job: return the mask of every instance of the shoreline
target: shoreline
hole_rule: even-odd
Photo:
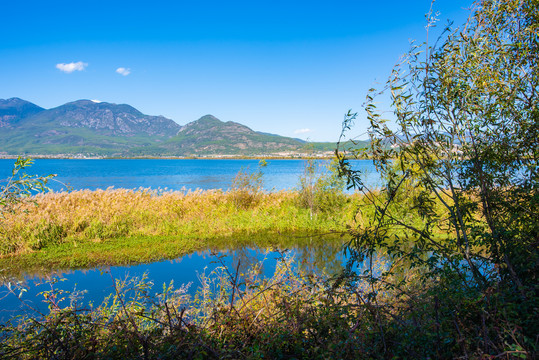
[[[256,234],[237,234],[221,237],[212,237],[197,239],[191,239],[180,236],[136,236],[129,238],[110,239],[99,242],[75,243],[65,243],[51,247],[45,251],[37,251],[23,254],[0,257],[0,267],[2,274],[0,281],[0,286],[10,281],[38,277],[78,270],[90,270],[103,267],[118,266],[133,266],[163,261],[172,261],[200,251],[231,251],[244,248],[275,249],[281,250],[306,246],[329,244],[340,247],[350,240],[339,232],[327,233],[282,233],[267,231]],[[135,246],[143,251],[132,251]]]
[[[101,155],[93,153],[68,153],[46,154],[33,154],[29,153],[21,154],[10,154],[0,150],[0,159],[15,159],[19,158],[44,159],[89,159],[93,160],[100,159],[122,159],[126,160],[137,159],[155,159],[164,160],[168,159],[177,160],[194,160],[211,159],[220,160],[224,159],[281,160],[307,160],[312,159],[331,160],[341,157],[347,150],[340,149],[338,155],[336,152],[339,147],[335,143],[335,148],[331,150],[284,151],[284,152],[250,154],[205,154],[173,155],[147,155],[133,156],[117,154],[107,155]],[[346,158],[350,160],[368,160],[372,158],[368,156],[359,156],[352,154],[347,154]]]

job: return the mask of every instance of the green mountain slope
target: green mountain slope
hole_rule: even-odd
[[[169,139],[164,146],[172,152],[184,155],[211,154],[230,154],[237,155],[270,154],[278,152],[291,151],[297,151],[304,147],[305,142],[295,139],[275,135],[265,134],[254,131],[246,126],[235,122],[223,122],[211,115],[206,115],[195,121],[188,124],[181,128],[177,135]]]
[[[106,103],[99,103],[88,100],[79,100],[52,109],[39,111],[29,115],[19,120],[0,134],[0,151],[10,154],[84,154],[107,155],[120,155],[135,147],[149,146],[163,141],[175,135],[181,126],[169,119],[159,116],[151,116],[145,115],[129,105],[121,105]]]
[[[306,154],[310,151],[332,151],[336,145],[332,143],[312,143],[307,146],[303,140],[254,131],[246,126],[235,122],[223,122],[211,115],[207,115],[182,127],[172,120],[161,116],[152,116],[146,115],[129,105],[83,100],[74,101],[52,109],[47,110],[29,102],[16,98],[4,100],[0,99],[0,154],[9,155],[104,156],[156,156],[253,155],[284,155],[301,153]]]

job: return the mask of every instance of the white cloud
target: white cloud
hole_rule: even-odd
[[[312,130],[307,128],[302,128],[304,129],[298,129],[294,131],[294,134],[303,134],[312,132]]]
[[[116,69],[116,71],[117,73],[122,75],[125,76],[129,75],[131,72],[132,71],[128,68],[120,67]]]
[[[79,62],[63,63],[56,64],[56,68],[63,72],[67,73],[71,73],[75,71],[81,71],[85,69],[88,65],[89,64],[80,61]]]
[[[101,103],[102,101],[95,99],[90,100],[95,103]]]

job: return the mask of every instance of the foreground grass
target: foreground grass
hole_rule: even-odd
[[[315,210],[301,205],[298,193],[293,191],[272,193],[232,191],[159,192],[147,190],[108,189],[93,191],[85,190],[72,192],[50,193],[35,196],[32,202],[25,203],[13,214],[6,214],[0,229],[2,240],[0,244],[0,268],[9,273],[41,271],[39,269],[59,269],[146,262],[177,257],[198,250],[212,248],[219,249],[243,246],[288,246],[301,243],[311,235],[344,233],[354,222],[355,206],[350,196],[342,195],[330,211]]]
[[[75,301],[68,304],[55,301],[57,293],[52,289],[46,296],[52,312],[45,317],[35,316],[21,319],[18,323],[0,326],[0,356],[6,358],[35,359],[39,358],[86,359],[171,359],[242,358],[251,359],[274,358],[353,358],[380,349],[381,344],[376,342],[365,347],[363,330],[374,324],[367,315],[361,328],[352,329],[357,318],[363,311],[342,291],[327,291],[324,281],[293,271],[292,259],[283,259],[272,278],[262,280],[255,269],[247,274],[234,274],[232,269],[219,268],[201,280],[202,286],[193,298],[183,289],[168,288],[158,296],[149,296],[150,284],[144,279],[118,280],[115,285],[116,293],[102,304],[92,309],[81,308]],[[249,282],[248,288],[241,285]]]
[[[143,279],[117,280],[114,295],[101,305],[84,307],[77,297],[53,288],[43,294],[51,312],[45,314],[29,311],[26,316],[0,326],[0,358],[133,359],[219,358],[248,359],[280,358],[315,359],[340,358],[534,358],[537,353],[537,297],[497,287],[500,282],[494,267],[486,266],[488,286],[481,286],[461,276],[468,270],[463,262],[457,262],[456,268],[446,267],[443,260],[435,273],[425,259],[417,257],[412,264],[396,260],[386,263],[382,260],[368,261],[375,276],[371,278],[359,269],[330,280],[299,272],[290,259],[285,258],[271,279],[260,278],[255,265],[246,275],[223,267],[201,279],[202,286],[194,297],[183,289],[166,288],[163,294],[152,295],[150,282]],[[323,206],[308,207],[297,192],[264,193],[238,190],[226,192],[212,191],[187,193],[117,190],[42,194],[3,219],[0,266],[4,275],[111,264],[127,264],[176,257],[199,249],[247,246],[268,246],[287,247],[309,243],[325,252],[328,238],[308,236],[314,234],[335,234],[368,225],[374,209],[363,197],[338,195]],[[408,252],[418,245],[405,230],[397,228],[394,233],[387,232],[387,245],[395,252]],[[422,221],[401,208],[408,200],[404,196],[392,210],[413,223]],[[451,250],[451,231],[436,234],[448,239],[444,249]]]

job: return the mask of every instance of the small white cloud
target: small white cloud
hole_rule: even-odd
[[[67,73],[71,73],[75,71],[81,71],[85,69],[88,65],[89,64],[80,61],[79,62],[63,63],[56,64],[56,68],[63,72]]]
[[[307,128],[302,128],[304,129],[298,129],[294,131],[294,134],[303,134],[312,132],[312,130]]]
[[[117,73],[122,75],[125,76],[129,75],[131,72],[132,71],[128,68],[120,67],[116,69],[116,71]]]
[[[101,103],[102,101],[94,99],[90,100],[95,103]]]

